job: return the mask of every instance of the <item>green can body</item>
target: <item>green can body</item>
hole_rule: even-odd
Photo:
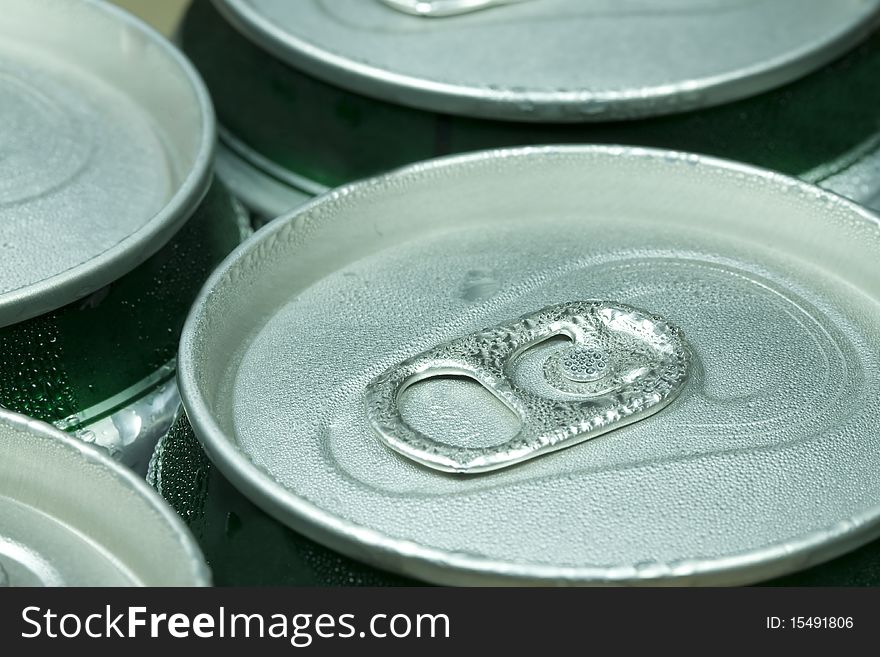
[[[411,163],[447,154],[510,146],[568,143],[592,143],[638,145],[696,152],[750,163],[834,187],[833,179],[871,156],[880,157],[880,32],[831,64],[786,86],[739,101],[698,111],[635,121],[559,124],[493,121],[424,111],[345,91],[290,67],[234,30],[207,0],[196,0],[182,25],[181,43],[203,76],[213,96],[221,126],[241,146],[272,165],[270,175],[286,175],[331,187]],[[880,179],[863,181],[856,200],[864,201],[880,191]]]
[[[215,181],[194,213],[173,238],[145,262],[121,278],[91,294],[48,313],[0,329],[0,405],[73,431],[102,419],[173,378],[173,364],[183,323],[193,300],[210,272],[243,239],[242,213],[221,182]]]

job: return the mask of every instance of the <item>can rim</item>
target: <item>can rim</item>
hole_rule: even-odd
[[[132,270],[157,252],[184,224],[203,199],[211,183],[216,131],[216,121],[213,107],[207,88],[195,68],[184,55],[157,31],[125,10],[100,0],[80,0],[92,10],[108,13],[115,20],[140,33],[173,62],[189,85],[193,93],[201,123],[198,145],[192,164],[178,187],[162,208],[139,228],[97,256],[40,281],[0,294],[0,327],[16,323],[56,309],[97,290]]]
[[[257,214],[262,219],[269,220],[282,215],[315,196],[327,192],[330,188],[284,168],[260,154],[218,125],[218,138],[215,166],[217,176],[249,210]]]
[[[98,463],[112,474],[114,478],[133,491],[148,503],[150,507],[171,530],[186,556],[191,569],[190,576],[192,586],[211,586],[211,572],[195,539],[180,517],[160,495],[131,470],[114,460],[103,451],[46,423],[0,407],[0,424],[5,425],[63,443],[66,448],[80,454],[89,461]]]
[[[236,159],[236,166],[242,169],[246,168],[255,170],[260,176],[274,179],[280,183],[310,197],[319,195],[328,191],[331,187],[297,173],[273,161],[250,146],[222,126],[218,125],[218,152],[224,150]]]
[[[259,12],[250,0],[211,0],[226,20],[255,44],[290,65],[327,82],[357,93],[423,110],[499,120],[533,122],[591,122],[659,116],[709,107],[760,93],[792,81],[833,60],[880,25],[880,2],[869,0],[850,24],[812,44],[807,44],[761,63],[752,64],[730,72],[637,89],[594,92],[575,89],[543,90],[474,86],[429,80],[362,62],[322,48],[286,31]]]
[[[178,384],[182,401],[193,430],[212,462],[251,501],[284,524],[329,547],[357,559],[435,583],[468,585],[581,584],[620,585],[694,584],[710,576],[714,585],[746,584],[789,573],[835,557],[880,536],[880,504],[832,526],[810,532],[783,545],[777,544],[735,555],[705,559],[697,570],[691,563],[686,571],[676,572],[674,567],[662,572],[613,571],[593,566],[576,567],[516,564],[468,554],[445,552],[407,540],[392,538],[380,532],[340,518],[289,491],[249,459],[222,430],[213,418],[211,405],[200,392],[198,366],[193,357],[201,316],[215,288],[227,279],[239,260],[316,208],[334,203],[339,198],[357,196],[390,179],[402,176],[429,176],[442,169],[476,161],[527,157],[531,155],[601,154],[668,161],[672,158],[726,170],[769,183],[807,192],[880,230],[880,215],[832,192],[781,173],[730,160],[684,152],[632,146],[584,145],[560,145],[499,149],[442,157],[411,165],[374,177],[342,186],[312,200],[266,225],[233,251],[209,277],[195,301],[183,328],[178,359]]]

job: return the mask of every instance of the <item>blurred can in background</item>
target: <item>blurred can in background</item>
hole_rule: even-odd
[[[713,0],[687,0],[657,11],[650,3],[590,3],[530,0],[474,13],[441,18],[423,18],[399,12],[380,0],[280,3],[261,0],[195,0],[180,30],[181,45],[205,78],[218,110],[222,144],[218,169],[235,193],[258,215],[267,219],[327,188],[434,156],[516,145],[575,143],[630,144],[683,150],[739,160],[798,176],[864,203],[880,201],[880,49],[876,2],[739,4]]]
[[[156,440],[168,428],[178,401],[173,377],[178,335],[190,304],[207,275],[247,232],[242,211],[221,183],[213,181],[215,122],[209,97],[196,71],[170,43],[133,17],[109,4],[87,0],[6,1],[0,33],[0,315],[0,405],[53,424],[104,447],[124,463],[144,472]]]

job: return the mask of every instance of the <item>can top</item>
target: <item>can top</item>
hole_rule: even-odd
[[[503,150],[437,160],[336,190],[263,228],[228,259],[205,286],[184,328],[178,364],[182,397],[194,429],[219,469],[254,502],[316,541],[397,572],[441,583],[633,583],[666,580],[721,584],[756,581],[826,559],[877,534],[880,517],[880,409],[873,401],[880,395],[880,283],[876,275],[880,221],[866,209],[810,185],[768,171],[693,155],[633,148],[582,146]]]
[[[0,25],[0,327],[63,306],[115,280],[148,258],[170,239],[201,200],[210,181],[214,134],[214,116],[207,93],[193,68],[171,44],[135,18],[109,4],[92,0],[5,0]]]
[[[288,63],[326,81],[355,92],[426,110],[504,120],[578,122],[643,117],[695,109],[751,95],[795,79],[837,56],[876,25],[880,3],[876,0],[683,0],[659,4],[650,0],[527,0],[496,5],[487,10],[439,18],[423,18],[397,10],[383,0],[213,0],[216,5],[238,29]]]
[[[210,574],[195,541],[178,516],[144,481],[97,449],[44,423],[0,409],[0,527],[0,585],[25,586],[209,586]]]

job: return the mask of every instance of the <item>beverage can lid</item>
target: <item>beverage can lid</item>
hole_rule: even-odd
[[[209,586],[211,576],[195,541],[178,516],[142,479],[97,449],[46,424],[0,408],[0,517],[0,586]]]
[[[872,402],[880,392],[880,289],[876,275],[880,222],[870,211],[811,185],[762,169],[689,154],[635,148],[584,146],[513,149],[435,160],[336,190],[265,226],[224,263],[206,285],[185,326],[178,363],[181,393],[194,430],[223,474],[262,508],[317,541],[396,572],[440,583],[745,583],[779,575],[836,555],[879,534],[880,409]]]
[[[0,37],[0,309],[0,326],[16,323],[70,303],[126,274],[162,247],[182,225],[205,194],[210,183],[215,128],[209,97],[194,69],[170,43],[135,18],[109,4],[87,0],[9,0],[4,3]]]

